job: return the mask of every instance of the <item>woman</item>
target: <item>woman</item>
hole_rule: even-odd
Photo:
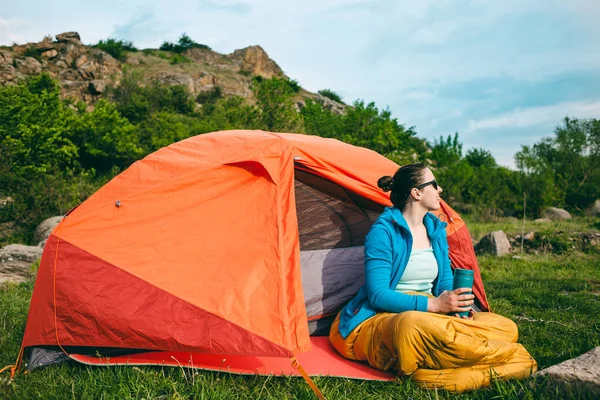
[[[386,191],[391,190],[392,207],[387,208],[373,225],[365,241],[365,284],[354,298],[342,309],[331,328],[330,339],[333,346],[346,358],[367,361],[371,366],[383,370],[394,370],[398,375],[411,377],[421,385],[459,391],[478,388],[489,384],[491,377],[507,379],[512,377],[525,378],[537,370],[537,364],[523,347],[516,343],[518,335],[517,327],[511,320],[492,313],[474,313],[471,308],[474,297],[468,288],[452,289],[452,278],[445,228],[446,224],[429,212],[439,209],[441,188],[430,170],[421,163],[401,167],[393,177],[386,176],[379,179],[378,186]],[[458,312],[469,311],[469,317],[458,318]]]

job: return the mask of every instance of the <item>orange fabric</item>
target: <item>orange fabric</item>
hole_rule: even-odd
[[[209,151],[231,152],[231,149],[245,150],[246,154],[234,154],[228,164],[208,165],[206,148],[193,141],[187,145],[175,144],[138,162],[101,189],[66,218],[58,234],[60,238],[85,251],[200,309],[231,322],[292,352],[307,350],[309,345],[300,275],[298,237],[294,202],[292,153],[289,145],[276,137],[262,134],[260,144],[247,147],[231,143],[226,147],[210,149],[213,143],[208,139]],[[252,137],[237,136],[233,138],[252,143]],[[220,154],[223,161],[228,161],[227,155]]]
[[[220,354],[266,355],[290,357],[291,353],[288,349],[276,345],[266,338],[251,333],[228,320],[215,316],[108,263],[80,249],[61,239],[56,283],[57,301],[37,296],[45,292],[37,290],[38,282],[49,283],[52,296],[52,278],[45,282],[45,274],[38,275],[23,343],[24,347],[41,345],[116,347],[155,350],[188,351],[201,351]],[[59,240],[52,234],[47,241],[45,251],[54,254]],[[40,271],[48,270],[45,258],[40,266]]]
[[[482,279],[478,263],[467,227],[462,219],[449,205],[442,201],[441,208],[433,213],[449,225],[446,228],[448,243],[450,249],[449,254],[451,261],[452,268],[466,269],[474,271],[473,291],[481,311],[491,311],[489,305],[484,288]]]
[[[330,340],[333,346],[345,357],[356,360],[367,361],[371,366],[384,371],[393,370],[400,376],[409,376],[421,386],[431,388],[442,388],[453,391],[460,391],[476,389],[490,384],[492,378],[501,379],[524,378],[536,371],[537,365],[523,346],[515,342],[518,336],[516,324],[508,319],[493,313],[476,313],[473,320],[467,320],[440,314],[412,311],[398,314],[390,313],[380,313],[362,323],[345,340],[339,332],[339,316],[331,327]]]

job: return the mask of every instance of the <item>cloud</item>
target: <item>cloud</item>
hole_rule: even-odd
[[[578,118],[594,118],[600,116],[600,101],[590,101],[586,102],[568,102],[555,104],[547,106],[529,108],[525,109],[517,109],[509,113],[489,118],[478,120],[471,120],[466,131],[470,132],[494,128],[515,128],[526,127],[549,123],[556,123],[561,119],[566,116]]]
[[[27,21],[20,19],[4,19],[0,18],[0,43],[4,43],[11,46],[14,42],[20,44],[25,42],[25,36],[21,32],[28,30],[31,26]]]

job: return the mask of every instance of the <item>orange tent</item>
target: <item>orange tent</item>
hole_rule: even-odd
[[[311,338],[319,329],[318,324],[328,319],[357,291],[352,273],[343,273],[348,258],[360,285],[363,240],[372,222],[389,202],[389,197],[376,187],[378,177],[393,174],[399,166],[374,151],[315,136],[238,130],[203,134],[165,147],[132,165],[71,212],[52,233],[45,246],[33,294],[22,346],[29,351],[30,368],[52,362],[58,353],[88,363],[119,363],[118,352],[128,351],[125,361],[130,364],[163,363],[174,354],[195,354],[194,366],[202,366],[201,356],[228,355],[233,359],[248,357],[237,372],[287,373],[267,361],[297,355],[323,353],[313,372],[384,379],[390,376],[374,372],[368,376],[342,371],[342,366],[325,371],[322,364],[339,357],[328,348],[325,338]],[[476,270],[474,291],[481,309],[489,309],[466,225],[446,203],[438,213],[446,222],[453,266]],[[110,360],[94,358],[96,352],[112,354]],[[331,291],[324,282],[331,282],[336,287]],[[326,267],[335,264],[332,275]]]

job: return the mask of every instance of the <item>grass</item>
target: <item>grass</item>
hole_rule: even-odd
[[[560,255],[524,255],[517,259],[510,258],[480,257],[479,261],[489,301],[494,311],[515,320],[520,330],[520,342],[529,350],[541,369],[582,354],[600,345],[600,256],[596,253],[573,252]],[[314,395],[301,378],[241,376],[220,372],[196,371],[170,367],[92,367],[76,364],[66,364],[34,371],[28,375],[20,374],[11,382],[7,381],[7,373],[0,374],[0,398],[28,399],[32,398],[117,399],[314,399]],[[524,381],[495,382],[491,387],[456,395],[445,391],[427,391],[419,388],[412,381],[399,379],[393,382],[370,382],[338,378],[316,377],[315,382],[328,399],[364,398],[369,399],[406,398],[417,399],[484,399],[592,398],[589,393],[574,391],[566,392],[553,386],[547,381],[536,382]],[[25,325],[29,301],[33,288],[33,282],[0,285],[0,366],[12,364],[17,355]],[[581,230],[584,222],[579,221],[572,226],[574,230]]]
[[[502,230],[509,236],[521,235],[522,231],[526,234],[530,232],[535,232],[544,235],[550,235],[559,232],[571,233],[589,231],[598,231],[600,228],[600,218],[594,218],[575,217],[569,220],[557,221],[536,222],[527,218],[523,227],[523,220],[518,220],[507,218],[501,218],[486,222],[476,221],[471,220],[468,216],[463,216],[471,235],[474,239],[479,240],[488,233],[493,231]]]

